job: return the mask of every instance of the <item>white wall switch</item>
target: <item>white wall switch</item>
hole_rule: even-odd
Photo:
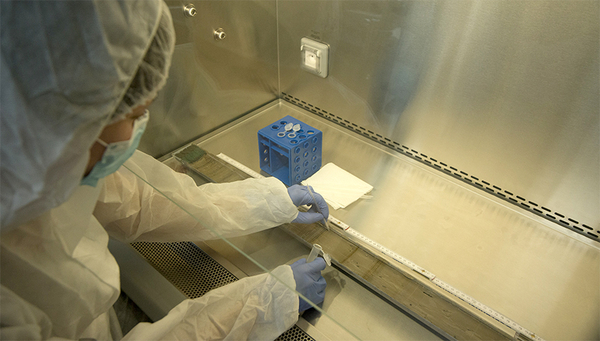
[[[329,54],[329,45],[305,37],[301,39],[301,68],[312,73],[324,78],[328,76]]]

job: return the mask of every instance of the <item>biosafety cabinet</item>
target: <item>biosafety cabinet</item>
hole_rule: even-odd
[[[270,176],[261,170],[257,131],[288,115],[322,132],[322,165],[334,164],[374,187],[366,196],[341,209],[330,208],[329,230],[319,223],[306,226],[288,224],[256,234],[224,240],[121,244],[111,241],[111,249],[121,265],[123,291],[152,319],[158,319],[183,298],[199,296],[216,287],[287,264],[307,255],[312,244],[320,244],[333,262],[323,273],[328,285],[322,308],[305,312],[294,327],[279,338],[283,340],[395,339],[520,340],[600,340],[600,141],[599,102],[600,6],[598,1],[426,1],[167,1],[174,21],[177,40],[168,82],[150,108],[152,115],[139,148],[200,183],[234,181],[255,176]],[[181,158],[188,146],[202,149],[202,162]]]

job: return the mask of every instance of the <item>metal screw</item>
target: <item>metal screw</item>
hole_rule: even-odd
[[[222,28],[219,28],[213,32],[215,40],[221,40],[225,39],[226,35],[226,34]]]
[[[197,10],[196,10],[194,5],[192,4],[188,4],[184,6],[184,14],[189,17],[193,17],[197,14]]]

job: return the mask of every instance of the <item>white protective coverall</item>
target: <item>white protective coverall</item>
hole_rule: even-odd
[[[143,240],[197,240],[215,237],[205,226],[213,226],[226,236],[250,233],[292,221],[298,213],[283,184],[274,178],[197,187],[189,177],[174,172],[147,155],[137,151],[126,165],[170,196],[200,220],[193,219],[123,167],[93,187],[79,185],[87,163],[88,151],[106,124],[119,120],[130,108],[122,100],[138,68],[148,54],[150,43],[161,25],[172,26],[168,7],[160,0],[126,1],[69,1],[1,2],[1,129],[1,245],[0,336],[1,340],[78,339],[87,337],[102,340],[120,337],[112,306],[120,292],[119,268],[107,247],[109,235],[124,241]],[[298,295],[268,274],[244,279],[195,299],[182,302],[160,321],[138,325],[123,338],[143,340],[168,339],[273,339],[297,320]],[[293,289],[295,284],[291,268],[286,265],[274,269],[272,273]],[[162,85],[166,79],[169,59],[156,74]]]
[[[197,187],[189,176],[176,173],[146,154],[138,151],[124,164],[169,196],[200,220],[202,224],[179,208],[124,167],[101,181],[97,187],[80,186],[67,202],[18,228],[2,235],[2,303],[2,339],[45,339],[55,336],[67,339],[87,337],[111,340],[110,311],[119,294],[119,268],[107,247],[109,234],[123,241],[167,241],[214,239],[214,235],[203,225],[219,226],[218,231],[227,237],[259,231],[294,219],[298,213],[282,183],[275,178],[253,179],[227,184],[209,184]],[[141,323],[128,333],[123,339],[152,340],[273,339],[297,322],[299,300],[297,295],[269,274],[246,278],[210,292],[199,298],[182,302],[164,318],[152,324]],[[291,268],[286,265],[275,269],[272,273],[293,289],[295,284]]]

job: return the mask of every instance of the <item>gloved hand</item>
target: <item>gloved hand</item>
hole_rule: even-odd
[[[296,282],[296,291],[302,294],[315,304],[319,304],[324,301],[325,293],[325,288],[327,284],[325,280],[321,275],[321,271],[325,269],[326,264],[323,258],[318,257],[313,261],[307,264],[305,258],[300,259],[291,265],[294,278]],[[304,299],[300,298],[299,309],[299,313],[313,307],[308,303]]]
[[[323,220],[323,219],[327,220],[329,213],[329,209],[327,204],[321,195],[313,191],[314,201],[306,186],[294,185],[288,188],[288,193],[295,206],[308,205],[312,207],[306,212],[299,212],[298,216],[291,223],[297,223],[308,224]],[[322,214],[317,210],[317,205],[320,210]]]

